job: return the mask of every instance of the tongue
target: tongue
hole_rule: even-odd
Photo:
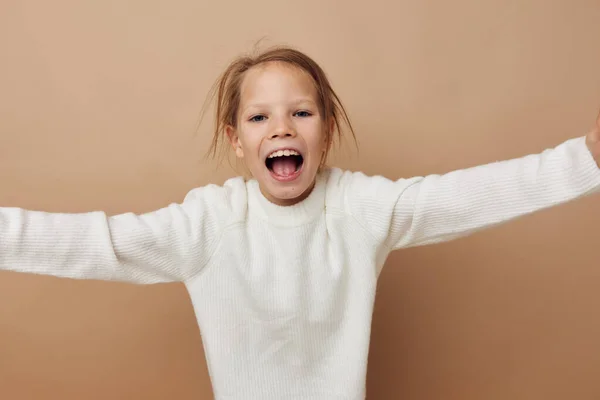
[[[273,172],[277,175],[287,177],[295,173],[296,165],[295,161],[293,157],[287,157],[278,157],[273,160],[272,167]]]

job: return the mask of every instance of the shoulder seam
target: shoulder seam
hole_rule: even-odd
[[[187,282],[195,279],[203,273],[210,265],[220,243],[225,233],[236,226],[243,224],[243,221],[236,221],[230,223],[223,228],[216,236],[212,243],[210,244],[211,250],[204,263],[196,270],[189,276],[185,276],[182,282],[187,284]]]
[[[378,240],[374,233],[357,218],[350,212],[344,209],[337,207],[333,206],[327,206],[326,210],[328,210],[333,213],[349,217],[370,237],[373,243],[384,246],[387,250],[391,251],[391,250],[386,241],[382,241]]]

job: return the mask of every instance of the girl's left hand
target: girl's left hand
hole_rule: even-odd
[[[586,139],[586,143],[591,153],[600,168],[600,113],[596,120],[596,125],[594,129],[587,135]]]

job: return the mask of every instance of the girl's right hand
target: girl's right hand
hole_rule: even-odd
[[[599,113],[596,120],[596,125],[594,129],[587,135],[586,139],[586,143],[591,153],[600,169],[600,113]]]

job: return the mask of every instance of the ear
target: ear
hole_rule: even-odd
[[[326,133],[323,138],[324,145],[323,152],[327,152],[326,151],[330,143],[329,142],[333,136],[333,133],[336,127],[335,120],[331,117],[325,125]]]
[[[329,129],[331,134],[333,134],[334,131],[336,126],[334,118],[331,118],[329,124]]]
[[[243,158],[244,156],[243,151],[239,137],[235,128],[230,125],[227,125],[225,129],[226,134],[234,150],[237,157],[239,158]]]

